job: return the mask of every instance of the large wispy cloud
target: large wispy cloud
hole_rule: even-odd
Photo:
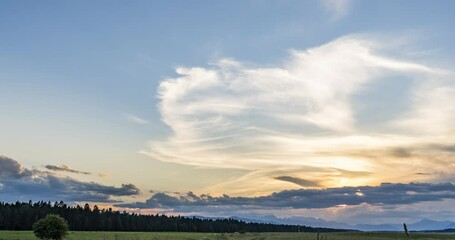
[[[232,193],[260,193],[299,187],[298,178],[307,181],[306,187],[375,184],[382,182],[437,180],[448,176],[455,171],[453,151],[441,148],[428,148],[435,145],[451,145],[455,143],[454,133],[455,109],[451,103],[455,101],[455,87],[449,71],[440,69],[397,57],[404,54],[395,54],[383,42],[367,36],[347,36],[305,51],[293,50],[283,64],[273,67],[259,67],[229,59],[224,59],[209,67],[176,68],[179,77],[162,80],[158,93],[160,101],[159,109],[163,121],[172,129],[172,135],[162,141],[150,141],[150,148],[142,152],[158,160],[199,166],[243,168],[251,171],[243,177],[216,186]],[[396,96],[389,94],[390,89],[380,84],[391,81],[403,97],[395,101]],[[378,122],[367,117],[373,113],[378,116],[387,116]],[[379,102],[384,105],[370,104],[372,96],[379,96]],[[395,112],[391,111],[397,105],[404,106]],[[428,175],[414,174],[431,171]]]
[[[48,172],[27,169],[15,160],[4,156],[0,156],[0,194],[2,201],[22,201],[35,200],[76,202],[80,201],[87,202],[113,202],[120,201],[115,197],[130,196],[134,196],[139,194],[139,190],[134,184],[124,184],[119,187],[103,185],[98,183],[81,181],[67,177],[61,177]]]

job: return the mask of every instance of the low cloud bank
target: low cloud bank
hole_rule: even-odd
[[[172,209],[178,212],[192,212],[209,208],[219,208],[221,209],[229,207],[239,208],[267,208],[302,209],[327,208],[348,205],[359,205],[363,204],[376,205],[387,205],[410,204],[431,201],[438,201],[446,199],[455,199],[455,186],[451,183],[410,183],[406,184],[398,183],[383,183],[378,186],[369,186],[347,187],[320,189],[309,189],[289,190],[273,193],[269,195],[257,197],[233,197],[226,195],[215,197],[208,195],[197,195],[192,192],[182,195],[175,195],[164,193],[156,193],[144,202],[139,202],[128,204],[119,204],[116,206],[134,208],[151,208]]]
[[[2,201],[18,201],[38,200],[59,201],[61,200],[71,202],[83,201],[92,202],[118,202],[114,197],[125,196],[134,196],[140,193],[139,189],[134,184],[123,184],[119,187],[105,185],[93,182],[84,182],[68,177],[59,177],[50,172],[46,172],[34,169],[34,170],[27,169],[15,160],[4,156],[0,156],[0,194]]]

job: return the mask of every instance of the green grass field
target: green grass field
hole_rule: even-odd
[[[158,240],[175,240],[179,239],[186,240],[228,240],[232,239],[255,240],[271,240],[275,239],[280,240],[316,240],[316,233],[247,233],[243,234],[237,233],[226,233],[222,234],[218,233],[183,233],[161,232],[71,232],[66,239],[71,240]],[[402,239],[437,240],[443,240],[455,239],[455,234],[435,234],[417,233],[413,234],[408,238],[402,233],[321,233],[319,238],[325,240],[327,235],[327,240],[398,240]],[[31,231],[0,231],[0,240],[37,240]]]

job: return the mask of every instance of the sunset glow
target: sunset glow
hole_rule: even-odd
[[[424,219],[455,221],[455,185],[455,92],[454,45],[455,1],[361,1],[351,0],[297,1],[253,1],[246,1],[136,1],[129,3],[114,1],[85,1],[29,2],[26,8],[20,0],[0,3],[0,134],[0,201],[65,201],[71,204],[89,203],[139,213],[218,217],[236,216],[264,221],[303,224],[311,221],[340,222],[351,225],[393,223]]]

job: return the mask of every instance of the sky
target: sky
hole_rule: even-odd
[[[426,218],[455,221],[455,164],[455,51],[454,44],[455,2],[422,0],[378,1],[341,0],[275,1],[252,0],[248,1],[33,1],[0,1],[0,201],[66,201],[74,204],[87,202],[137,212],[213,216],[235,216],[265,218],[305,217],[350,223],[398,223]]]

